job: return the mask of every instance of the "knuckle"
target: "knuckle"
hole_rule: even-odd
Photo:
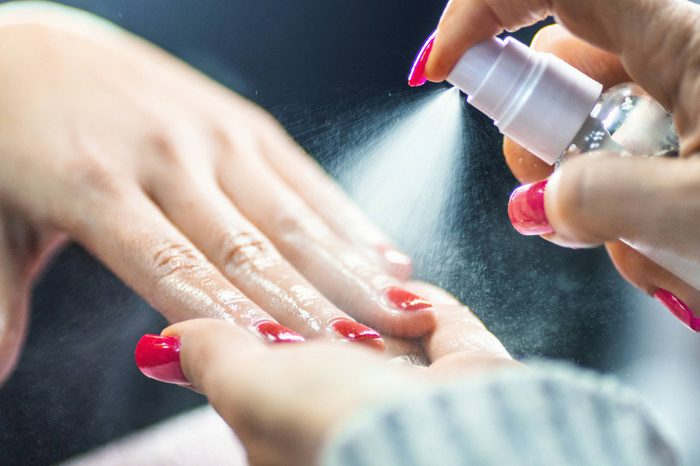
[[[146,148],[146,152],[151,154],[156,158],[159,163],[172,167],[182,165],[183,161],[182,152],[176,137],[171,132],[161,128],[158,128],[148,133],[145,137],[144,144]]]
[[[246,154],[254,154],[259,152],[259,144],[253,133],[248,126],[244,126],[238,127],[230,125],[213,125],[209,132],[209,136],[216,153],[221,154],[227,158],[239,156]]]
[[[73,179],[74,187],[84,196],[88,196],[97,199],[107,198],[112,199],[121,195],[123,191],[123,181],[114,168],[96,156],[80,157],[75,163],[70,163],[67,168],[70,173],[69,179]]]
[[[282,260],[280,255],[267,239],[263,237],[258,233],[245,230],[231,234],[227,234],[224,238],[222,247],[223,261],[227,273],[233,275],[249,272],[253,270],[259,271],[264,270],[279,264]]]
[[[224,152],[235,152],[236,144],[236,134],[235,129],[226,128],[215,124],[212,127],[209,132],[210,139],[219,151]]]
[[[298,213],[300,209],[291,209],[288,211],[280,214],[275,221],[275,231],[279,232],[277,238],[280,243],[280,246],[287,256],[291,256],[293,260],[298,260],[303,258],[298,256],[300,246],[306,244],[310,241],[317,244],[322,245],[337,242],[340,240],[321,217],[313,213],[308,213],[304,215]]]
[[[283,238],[290,241],[298,239],[300,237],[319,239],[327,238],[332,234],[330,229],[321,217],[313,213],[309,212],[303,215],[291,212],[298,211],[297,209],[291,209],[288,211],[280,214],[276,220],[277,230],[281,232]]]
[[[167,281],[172,278],[183,274],[190,275],[198,275],[205,271],[206,267],[203,258],[200,253],[191,246],[180,243],[168,243],[159,244],[154,247],[151,256],[151,269],[159,282]]]

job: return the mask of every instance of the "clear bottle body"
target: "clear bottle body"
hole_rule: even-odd
[[[571,156],[599,150],[616,152],[623,155],[650,156],[678,156],[679,145],[671,114],[662,106],[643,91],[641,87],[633,83],[625,83],[615,86],[603,93],[590,115],[568,148],[562,155],[560,162]]]
[[[557,163],[559,165],[570,157],[600,150],[615,152],[623,156],[657,157],[662,156],[673,157],[679,154],[679,142],[673,123],[672,115],[662,106],[648,95],[637,84],[625,83],[614,87],[603,93],[595,107],[567,150],[563,153]],[[648,244],[636,239],[621,238],[620,239],[695,288],[700,290],[700,262],[694,259],[659,245]]]

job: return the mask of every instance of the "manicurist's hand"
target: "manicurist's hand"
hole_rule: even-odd
[[[509,213],[516,229],[525,234],[544,234],[545,238],[566,246],[590,246],[604,242],[615,264],[625,278],[661,301],[688,326],[700,331],[700,276],[691,277],[691,282],[684,281],[616,239],[625,238],[650,249],[663,249],[677,261],[700,262],[700,103],[700,6],[684,0],[450,0],[433,41],[428,41],[410,79],[415,86],[425,80],[440,81],[445,79],[461,55],[473,45],[501,32],[532,24],[548,15],[555,15],[560,24],[543,29],[533,41],[533,48],[553,53],[609,87],[617,83],[634,80],[663,105],[673,112],[681,143],[681,153],[678,159],[625,158],[605,153],[570,159],[552,174],[552,168],[507,139],[504,150],[508,164],[517,178],[528,184],[518,189],[511,198]]]
[[[385,356],[355,345],[337,345],[322,340],[281,347],[262,344],[239,327],[213,320],[194,320],[177,324],[166,329],[161,336],[148,335],[142,338],[136,349],[136,362],[146,375],[166,382],[189,384],[206,395],[215,409],[232,428],[244,444],[251,464],[260,465],[315,464],[321,448],[332,432],[354,414],[376,402],[402,396],[423,385],[498,367],[516,365],[500,343],[469,310],[444,291],[422,284],[413,284],[410,289],[427,297],[435,304],[438,321],[435,331],[420,341],[418,350],[425,353],[429,367],[387,363]]]
[[[265,341],[281,342],[320,337],[361,342],[381,349],[383,342],[377,331],[408,337],[422,336],[433,328],[435,320],[430,303],[402,289],[401,281],[410,275],[410,260],[373,227],[324,173],[268,114],[152,45],[84,13],[22,1],[22,5],[0,8],[0,284],[0,381],[8,375],[19,354],[27,322],[27,299],[32,277],[53,248],[67,237],[79,242],[172,322],[198,317],[215,317],[238,324]]]

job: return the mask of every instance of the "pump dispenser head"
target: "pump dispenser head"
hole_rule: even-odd
[[[477,44],[464,54],[446,79],[468,95],[468,102],[494,120],[500,131],[549,164],[554,164],[572,141],[593,109],[602,92],[601,84],[551,54],[534,51],[513,38],[509,37],[504,40],[496,38]]]

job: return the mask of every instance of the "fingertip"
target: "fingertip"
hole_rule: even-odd
[[[437,83],[445,80],[459,57],[452,58],[443,56],[445,55],[438,38],[436,37],[432,50],[424,66],[424,76],[428,81]]]
[[[437,317],[434,306],[428,308],[408,313],[403,311],[400,317],[396,316],[395,312],[386,317],[386,321],[382,323],[383,325],[377,327],[382,329],[382,331],[394,336],[409,338],[418,338],[430,333],[437,327]]]
[[[653,297],[662,304],[680,321],[690,329],[696,332],[700,332],[700,312],[690,306],[682,299],[672,292],[663,288],[659,288],[653,293]]]
[[[182,321],[166,327],[161,333],[162,336],[168,336],[177,337],[181,339],[200,341],[210,341],[216,338],[222,337],[233,344],[241,343],[249,343],[253,345],[260,345],[261,343],[255,334],[256,330],[249,330],[244,327],[225,320],[209,318],[199,318]]]
[[[416,280],[409,282],[407,287],[411,290],[425,297],[436,305],[444,304],[451,305],[461,305],[459,299],[450,293],[448,291],[434,285],[426,282]]]
[[[410,311],[398,309],[392,306],[383,305],[370,314],[363,316],[363,322],[375,329],[383,335],[389,335],[394,337],[409,338],[416,338],[421,337],[433,331],[437,325],[437,318],[434,306],[430,306],[423,309]]]
[[[550,52],[556,43],[565,39],[574,38],[564,27],[557,23],[555,23],[543,27],[536,32],[529,46],[534,50],[546,52]]]
[[[186,380],[203,393],[207,393],[220,379],[222,365],[233,365],[239,367],[252,355],[264,350],[265,346],[255,335],[245,328],[224,320],[204,318],[179,322],[164,329],[159,337],[167,342],[177,340],[178,368]],[[177,375],[176,367],[164,366],[171,372],[166,371],[166,375]],[[149,339],[158,342],[158,336],[153,336]]]
[[[443,33],[438,29],[434,38],[431,50],[424,67],[424,74],[427,80],[433,82],[440,82],[445,81],[461,57],[472,44],[472,42],[469,38],[453,37],[455,34]]]
[[[436,34],[436,30],[425,41],[414,59],[408,78],[408,85],[412,87],[418,87],[423,85],[427,81],[426,72],[426,66],[432,52],[433,47]]]
[[[176,336],[169,336],[146,334],[139,339],[134,351],[134,358],[137,366],[144,376],[161,382],[181,385],[185,385],[189,384],[188,379],[182,370],[180,357],[180,338]]]
[[[340,317],[332,320],[328,325],[332,338],[338,341],[354,343],[359,344],[383,351],[385,346],[382,336],[379,332],[372,328],[362,324],[352,319],[344,317]]]

